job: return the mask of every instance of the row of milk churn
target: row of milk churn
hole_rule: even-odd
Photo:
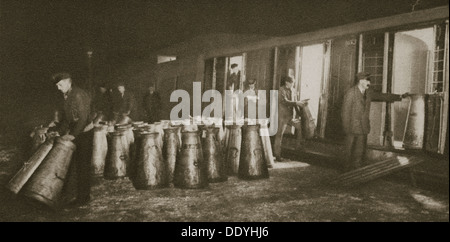
[[[224,130],[221,122],[193,125],[185,121],[178,123],[167,121],[150,124],[139,122],[129,124],[113,125],[99,124],[94,128],[92,162],[92,171],[95,176],[102,176],[106,179],[117,179],[123,177],[129,177],[136,189],[150,189],[163,187],[196,188],[205,188],[210,183],[227,181],[228,176],[237,176],[242,179],[260,179],[269,177],[267,162],[273,162],[269,136],[260,136],[260,132],[268,132],[267,128],[264,124],[226,125]],[[20,193],[27,197],[51,207],[57,207],[67,179],[69,168],[76,145],[71,141],[56,136],[39,141],[32,156],[28,159],[6,186],[11,191],[16,194]]]
[[[105,125],[96,127],[94,133],[92,164],[95,175],[102,176],[106,179],[115,179],[128,176],[136,189],[151,189],[164,187],[193,188],[204,188],[210,183],[227,181],[229,175],[236,175],[242,179],[260,179],[269,177],[267,161],[273,160],[269,137],[260,136],[261,124],[248,125],[227,125],[225,131],[221,123],[204,123],[193,125],[189,121],[179,122],[164,121],[148,124],[141,122],[123,125],[116,125],[113,130]]]

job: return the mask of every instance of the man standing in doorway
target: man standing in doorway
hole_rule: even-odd
[[[281,147],[283,134],[288,124],[296,128],[297,136],[296,144],[296,148],[300,148],[303,140],[301,128],[301,123],[293,120],[294,114],[294,108],[301,108],[305,106],[306,102],[304,101],[296,101],[295,93],[292,89],[293,85],[293,79],[290,77],[284,77],[282,80],[283,86],[279,87],[278,100],[278,131],[275,136],[274,149],[274,154],[277,161],[289,161],[286,159],[281,157]]]
[[[148,89],[148,93],[144,96],[144,100],[143,102],[146,113],[147,114],[148,122],[149,123],[159,122],[160,120],[161,100],[161,98],[159,94],[155,89],[155,88],[154,84],[151,84]]]
[[[53,80],[57,87],[64,95],[63,112],[61,124],[58,130],[63,139],[74,141],[76,148],[72,162],[69,169],[76,169],[76,176],[68,179],[76,179],[77,189],[76,199],[68,204],[68,206],[80,206],[86,204],[90,201],[91,177],[90,165],[92,152],[93,130],[93,124],[90,115],[91,99],[87,92],[73,85],[71,76],[67,73],[58,73],[53,76]],[[69,172],[70,175],[75,173]]]
[[[344,170],[348,171],[359,168],[365,165],[365,157],[367,142],[367,136],[370,131],[370,107],[372,101],[383,101],[388,102],[401,101],[401,99],[409,95],[406,93],[402,95],[379,93],[369,89],[370,85],[370,73],[364,72],[357,73],[357,82],[355,86],[348,90],[344,96],[342,111],[342,120],[345,136],[345,161]]]
[[[239,89],[240,87],[240,72],[238,68],[238,64],[234,63],[230,66],[231,69],[229,77],[227,81],[228,85],[230,88],[227,88],[234,91]],[[232,87],[232,89],[231,88]]]

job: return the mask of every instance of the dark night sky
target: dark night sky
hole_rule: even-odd
[[[35,80],[46,80],[53,71],[66,70],[76,73],[83,79],[86,72],[86,52],[89,47],[95,51],[96,71],[105,73],[112,68],[117,68],[129,60],[145,57],[150,49],[170,45],[201,34],[217,32],[252,34],[260,34],[274,36],[290,35],[321,28],[333,26],[411,11],[416,0],[299,0],[294,1],[282,0],[176,0],[152,0],[144,1],[102,0],[80,1],[56,0],[52,1],[30,0],[1,0],[1,45],[2,83],[21,83],[27,87],[31,86],[37,88],[41,82]],[[448,0],[420,0],[415,8],[417,10],[439,6],[448,5]]]

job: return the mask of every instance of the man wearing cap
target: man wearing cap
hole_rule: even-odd
[[[155,89],[155,88],[154,84],[151,84],[148,89],[148,92],[144,97],[143,103],[147,115],[148,121],[148,123],[160,122],[161,99],[161,98],[159,94]]]
[[[256,89],[256,79],[249,79],[246,83],[246,87],[243,92],[244,94],[244,118],[257,119],[257,114],[258,92]],[[249,114],[249,111],[254,112]]]
[[[227,81],[228,89],[234,91],[240,88],[240,72],[238,68],[238,64],[234,63],[230,66],[231,69],[230,74]]]
[[[344,170],[348,171],[359,168],[365,165],[364,156],[365,156],[367,141],[367,136],[370,131],[370,107],[372,101],[381,101],[388,102],[401,101],[401,99],[409,95],[407,93],[400,95],[383,93],[379,93],[369,89],[370,85],[370,73],[364,72],[359,72],[357,75],[357,83],[345,93],[343,102],[342,113],[342,120],[345,136],[345,161]]]
[[[76,169],[76,175],[77,192],[76,199],[69,204],[78,206],[88,203],[90,199],[90,190],[91,186],[90,177],[90,166],[92,150],[93,132],[93,127],[90,116],[91,99],[88,93],[80,88],[73,85],[71,76],[67,73],[58,73],[53,76],[53,80],[57,87],[64,95],[63,112],[61,123],[58,131],[62,138],[67,140],[71,140],[75,143],[76,147],[70,169]],[[67,179],[75,179],[73,177]]]
[[[293,120],[294,114],[294,108],[301,108],[305,106],[306,102],[304,101],[297,101],[295,93],[292,89],[293,85],[293,81],[292,77],[286,76],[282,79],[283,86],[280,87],[278,93],[278,130],[275,136],[274,147],[274,155],[277,161],[289,161],[281,156],[281,150],[282,138],[283,134],[286,129],[287,125],[290,124],[296,128],[297,134],[296,148],[300,148],[303,140],[301,130],[301,123]]]
[[[116,86],[117,90],[113,93],[113,99],[112,97],[113,105],[114,120],[118,121],[128,116],[129,118],[134,119],[136,105],[135,107],[135,100],[134,96],[130,91],[126,90],[124,82],[118,82]]]

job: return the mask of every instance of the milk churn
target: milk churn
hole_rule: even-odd
[[[105,179],[115,179],[126,176],[126,172],[127,168],[126,166],[129,162],[128,163],[129,157],[129,150],[128,141],[126,135],[124,131],[117,131],[109,133],[108,140],[108,150],[105,164],[104,175]]]
[[[104,169],[105,163],[108,147],[107,139],[106,134],[107,136],[107,130],[108,126],[106,125],[98,125],[94,128],[93,143],[92,158],[91,162],[93,169],[94,176],[103,176]]]
[[[133,128],[132,124],[127,124],[125,125],[116,125],[115,130],[124,132],[128,142],[128,145],[130,145],[134,143],[134,139]]]
[[[264,151],[260,135],[259,133],[260,125],[246,125],[241,129],[243,129],[242,142],[240,158],[238,177],[242,179],[256,179],[267,178],[269,177],[267,165],[265,158]]]
[[[156,130],[159,134],[160,135],[156,138],[158,138],[159,146],[160,147],[162,147],[163,143],[164,132],[163,127],[164,124],[161,122],[155,122],[155,126]]]
[[[158,136],[158,144],[161,148],[163,144],[163,140],[164,131],[163,131],[161,122],[154,122],[153,124],[149,124],[146,130],[146,131],[151,132],[157,132],[161,135]]]
[[[219,135],[218,137],[223,151],[225,152],[225,131],[223,127],[223,121],[222,119],[214,118],[205,118],[204,124],[208,126],[209,125],[214,125],[214,126],[219,128]]]
[[[124,125],[116,125],[116,130],[125,132],[124,133],[127,141],[126,146],[128,147],[128,151],[129,157],[126,162],[127,172],[126,176],[130,176],[131,173],[133,168],[132,169],[133,165],[132,163],[134,160],[135,147],[134,142],[135,142],[134,137],[133,128],[132,124],[128,124]]]
[[[201,143],[202,135],[202,131],[201,127],[203,127],[201,124],[200,126],[198,125],[193,123],[189,120],[185,120],[182,127],[181,132],[190,131],[197,131],[198,133],[197,139],[198,138],[199,140],[200,145]]]
[[[132,160],[128,163],[131,165],[127,168],[127,173],[130,178],[133,179],[136,173],[136,167],[137,161],[139,154],[139,150],[141,146],[141,132],[149,131],[148,130],[148,125],[142,124],[133,129],[134,142],[133,146],[129,148],[134,150],[130,153],[130,160]]]
[[[182,142],[181,136],[181,133],[183,125],[172,125],[172,127],[176,128],[177,132],[177,138],[178,136],[180,147]]]
[[[72,141],[66,140],[60,137],[56,137],[52,148],[40,165],[22,189],[23,195],[36,200],[53,208],[58,203],[61,193],[72,158],[73,153],[76,149],[76,145]]]
[[[227,180],[226,169],[223,157],[223,154],[219,138],[220,127],[207,126],[203,128],[206,133],[203,141],[203,157],[207,168],[208,182],[214,183],[215,182],[222,182]]]
[[[412,94],[414,95],[409,95],[410,101],[407,118],[403,141],[403,147],[407,149],[422,149],[423,147],[424,134],[425,124],[425,95],[417,94]]]
[[[308,104],[306,103],[304,107],[301,108],[301,125],[303,133],[305,139],[309,139],[314,137],[315,129],[316,129],[315,122],[315,121],[310,111]]]
[[[137,155],[137,159],[135,175],[133,179],[133,184],[136,189],[149,189],[163,187],[168,184],[167,170],[166,165],[163,159],[161,147],[158,143],[159,132],[144,132],[146,131],[140,133],[141,138],[138,156]]]
[[[24,163],[22,167],[8,183],[5,187],[16,194],[18,193],[29,179],[40,165],[52,148],[53,146],[54,138],[46,140],[30,158]]]
[[[227,128],[229,133],[227,149],[226,156],[226,164],[229,176],[230,175],[237,175],[239,167],[240,153],[241,149],[242,135],[241,126],[239,125],[228,125]]]
[[[136,151],[135,140],[134,136],[133,127],[130,123],[126,128],[126,134],[128,142],[129,148],[129,158],[128,162],[127,167],[129,167],[130,169],[127,168],[127,176],[130,176],[132,169],[132,168],[134,165],[132,162],[136,159],[134,159]]]
[[[179,128],[177,127],[169,127],[165,129],[164,130],[164,136],[163,153],[163,157],[167,166],[168,177],[168,181],[170,186],[173,186],[174,173],[177,156],[181,146],[179,140],[178,136],[178,132]]]
[[[219,127],[219,140],[223,151],[227,150],[225,148],[225,132],[223,128],[223,124],[218,122],[216,124],[215,122],[215,127]]]
[[[265,157],[268,167],[273,167],[274,163],[274,160],[272,148],[270,140],[269,131],[266,120],[262,120],[260,124],[261,126],[260,130],[261,138],[263,146]]]
[[[197,130],[199,134],[199,136],[198,136],[202,145],[202,149],[203,147],[203,146],[206,136],[206,131],[205,129],[206,125],[204,124],[197,124],[197,129],[199,130]]]
[[[198,131],[182,131],[182,144],[181,149],[179,153],[175,167],[174,176],[174,186],[182,188],[203,188],[208,185],[207,176],[206,165],[203,159],[202,147],[200,141],[199,143]]]

